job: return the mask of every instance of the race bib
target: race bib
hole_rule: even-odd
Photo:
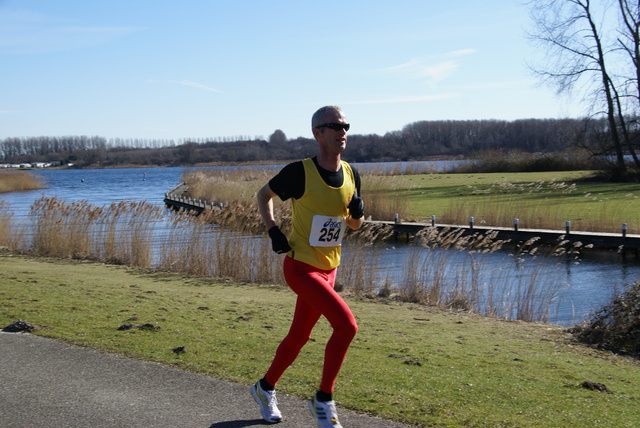
[[[343,227],[345,223],[345,218],[341,217],[332,217],[319,215],[315,215],[313,218],[312,225],[309,237],[309,242],[312,247],[331,247],[340,246],[343,236]]]

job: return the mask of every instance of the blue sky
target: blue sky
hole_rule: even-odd
[[[524,29],[530,25],[527,9],[516,0],[481,2],[474,0],[433,1],[419,0],[351,1],[219,0],[201,1],[125,0],[0,0],[0,138],[13,137],[79,135],[155,139],[266,137],[279,128],[290,138],[311,136],[310,117],[318,107],[332,103],[342,106],[355,134],[383,134],[419,120],[515,119],[577,117],[584,113],[579,103],[558,97],[551,88],[540,87],[526,64],[542,54],[526,39]]]

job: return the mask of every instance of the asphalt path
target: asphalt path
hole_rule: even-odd
[[[303,428],[316,426],[305,400],[282,394],[277,397],[285,421],[272,425],[262,420],[259,409],[251,396],[249,386],[224,381],[154,363],[128,358],[70,345],[30,334],[0,332],[0,428],[63,427],[101,428],[138,427],[144,428],[159,427],[229,428],[266,426]],[[338,401],[338,412],[341,424],[346,428],[400,428],[409,426],[341,409]]]

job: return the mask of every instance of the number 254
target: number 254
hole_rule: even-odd
[[[326,228],[322,228],[320,232],[320,236],[319,241],[324,242],[336,241],[337,242],[339,238],[341,229]]]

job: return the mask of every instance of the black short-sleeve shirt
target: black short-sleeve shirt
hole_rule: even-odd
[[[284,202],[290,198],[298,199],[303,196],[305,188],[305,178],[304,167],[302,161],[297,161],[287,165],[275,176],[269,182],[269,186]],[[325,183],[332,187],[341,187],[344,181],[343,168],[335,172],[326,170],[319,166],[317,162],[317,157],[313,157],[312,159]],[[356,168],[350,165],[354,175],[356,189],[359,196],[361,193],[360,188],[361,182],[359,174]]]

